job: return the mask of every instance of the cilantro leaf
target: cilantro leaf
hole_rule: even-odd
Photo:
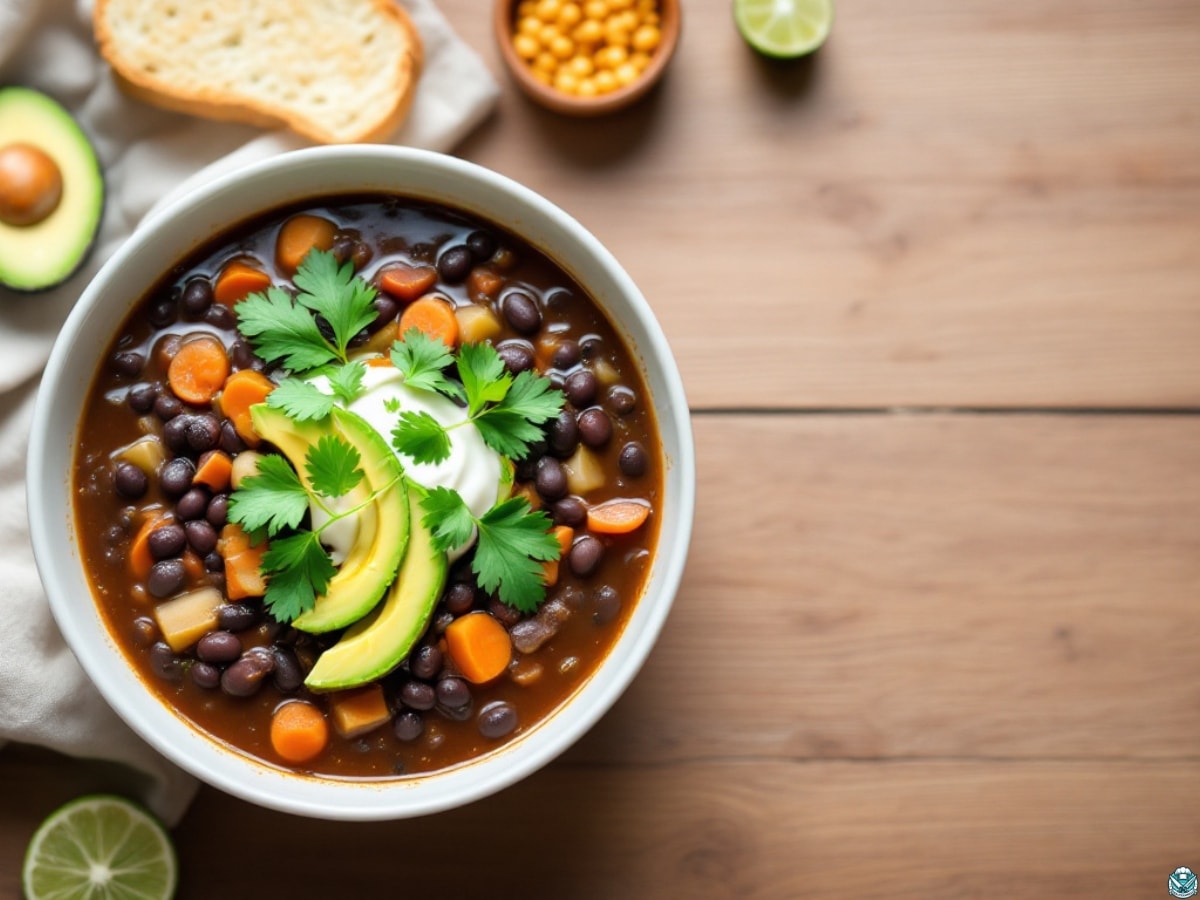
[[[397,423],[392,432],[392,446],[401,453],[410,457],[418,463],[439,463],[450,457],[451,448],[450,438],[446,430],[439,421],[426,411],[415,411],[409,410],[400,413]]]
[[[272,540],[263,558],[262,568],[267,577],[267,586],[263,601],[273,617],[286,624],[313,607],[316,597],[325,592],[336,570],[328,554],[322,546],[315,532],[300,532],[284,538]]]
[[[393,365],[403,374],[405,383],[411,387],[437,392],[455,399],[463,399],[463,389],[445,377],[443,370],[454,363],[453,354],[444,342],[430,337],[415,327],[410,329],[403,335],[403,339],[394,343],[390,354]]]
[[[296,528],[308,511],[308,495],[297,474],[282,457],[267,454],[258,462],[258,473],[244,479],[236,491],[229,495],[227,518],[240,525],[246,530],[252,532],[262,529],[273,535],[285,528]]]
[[[559,558],[560,552],[558,541],[550,531],[553,523],[543,511],[534,512],[524,497],[514,497],[497,504],[477,522],[479,534],[472,566],[478,578],[479,585],[486,591],[495,592],[501,601],[523,612],[533,612],[545,598],[546,590],[541,562]]]
[[[330,252],[313,248],[304,258],[292,279],[301,292],[296,299],[298,303],[321,316],[331,329],[337,357],[345,362],[347,345],[356,334],[375,320],[376,312],[373,304],[376,294],[375,289],[363,279],[356,277],[353,263],[348,261],[339,267],[335,256]]]
[[[341,366],[334,367],[327,377],[334,393],[347,406],[360,396],[363,390],[363,382],[366,372],[366,365],[359,361],[353,361]]]
[[[258,355],[268,362],[280,360],[286,368],[294,372],[307,371],[335,360],[339,357],[322,335],[313,316],[303,307],[294,303],[288,293],[277,287],[271,287],[264,293],[254,293],[235,305],[234,311],[238,321],[238,330],[250,341]]]
[[[335,401],[334,397],[323,392],[310,382],[299,378],[286,378],[267,397],[266,403],[269,407],[281,410],[293,421],[300,422],[324,419],[330,415]]]
[[[317,443],[308,449],[305,459],[305,468],[313,491],[325,497],[339,497],[348,493],[364,479],[364,472],[359,466],[361,459],[359,451],[344,439],[334,434],[325,434],[318,439]]]
[[[432,532],[435,549],[442,552],[462,546],[471,540],[475,527],[475,521],[468,507],[459,494],[452,489],[439,486],[429,491],[419,502],[424,512],[422,521]]]
[[[492,345],[484,343],[462,345],[459,351],[457,367],[466,395],[469,415],[473,417],[489,402],[498,402],[505,397],[513,381],[498,353]]]
[[[519,374],[512,383],[505,396],[492,406],[481,411],[474,422],[486,444],[497,452],[512,459],[521,459],[526,455],[530,445],[544,437],[541,424],[555,417],[562,407],[564,399],[562,392],[552,388],[548,380],[528,370]]]

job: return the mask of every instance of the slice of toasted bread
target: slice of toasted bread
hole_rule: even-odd
[[[383,140],[399,126],[410,108],[423,58],[420,37],[404,9],[391,0],[95,0],[94,28],[101,55],[110,63],[121,86],[133,96],[168,109],[211,118],[270,126],[282,124],[322,144]]]

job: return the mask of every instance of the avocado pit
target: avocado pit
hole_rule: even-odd
[[[43,221],[58,208],[63,192],[62,173],[54,159],[37,147],[27,143],[19,142],[0,148],[0,221],[15,227],[28,227]]]

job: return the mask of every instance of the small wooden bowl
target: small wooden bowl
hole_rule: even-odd
[[[582,97],[561,91],[536,79],[529,64],[517,54],[513,47],[517,0],[495,0],[493,21],[495,36],[503,60],[512,78],[526,95],[542,106],[563,114],[578,116],[596,116],[612,112],[630,105],[643,96],[661,77],[677,46],[681,30],[681,0],[658,0],[661,38],[659,46],[654,50],[648,65],[635,81],[614,91],[594,97]]]

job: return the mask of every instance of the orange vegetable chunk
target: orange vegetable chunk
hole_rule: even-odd
[[[288,700],[273,711],[270,727],[270,738],[273,749],[286,762],[297,764],[309,761],[321,753],[328,744],[329,728],[324,714],[312,703],[301,700]]]
[[[233,260],[225,265],[217,277],[214,287],[214,298],[216,302],[231,308],[250,294],[266,290],[272,283],[270,276],[263,270],[241,260]]]
[[[399,332],[402,337],[412,328],[417,328],[431,338],[440,340],[452,349],[457,346],[459,338],[459,324],[452,304],[444,298],[434,294],[428,294],[410,304],[401,315],[399,326]]]
[[[588,528],[593,532],[605,534],[627,534],[639,528],[649,517],[651,510],[650,505],[640,500],[615,499],[590,507],[587,514]]]
[[[168,524],[173,520],[173,516],[160,510],[153,510],[139,528],[131,542],[128,554],[128,561],[130,569],[135,578],[141,581],[148,577],[150,571],[155,561],[149,547],[149,534],[158,527]]]
[[[308,214],[299,214],[287,219],[281,227],[276,240],[276,262],[280,269],[290,274],[294,273],[300,266],[304,258],[313,248],[328,251],[333,245],[336,229],[334,223],[324,218]]]
[[[239,436],[250,446],[257,446],[260,439],[253,427],[250,407],[258,403],[264,402],[276,385],[263,374],[252,369],[242,369],[229,376],[220,394],[220,404],[222,413],[231,420]]]
[[[397,299],[407,303],[416,300],[432,288],[437,281],[437,271],[431,266],[413,266],[402,262],[390,266],[380,273],[379,285],[382,290]]]
[[[196,472],[193,478],[193,482],[207,486],[215,492],[225,491],[230,485],[232,469],[232,461],[230,456],[222,450],[216,449],[204,453],[199,459]]]
[[[448,652],[455,665],[464,677],[475,684],[482,684],[493,680],[505,671],[511,661],[512,651],[511,640],[507,631],[501,623],[487,612],[480,611],[461,616],[453,621],[444,632]]]
[[[178,398],[193,405],[208,405],[229,377],[230,364],[223,344],[217,338],[203,333],[182,343],[168,366],[168,383]]]
[[[390,720],[391,714],[384,696],[382,686],[376,682],[355,689],[339,692],[332,696],[330,702],[330,713],[335,730],[343,737],[351,738],[371,731]]]

